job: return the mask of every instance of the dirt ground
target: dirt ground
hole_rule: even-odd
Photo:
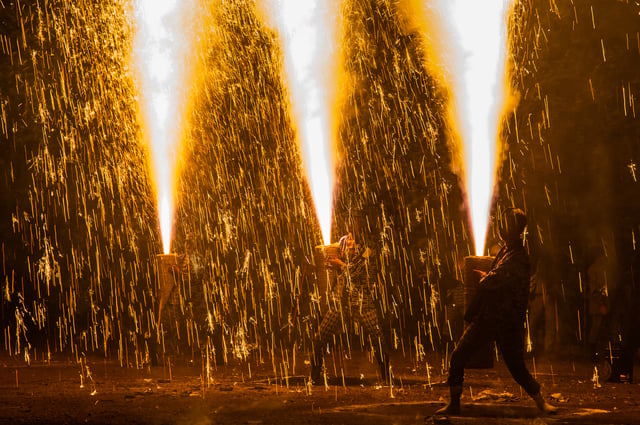
[[[176,359],[156,367],[122,367],[119,362],[90,357],[78,363],[75,358],[56,358],[50,361],[32,361],[30,365],[5,353],[0,358],[0,424],[189,424],[202,425],[225,424],[425,424],[436,423],[469,424],[496,423],[519,424],[573,423],[578,424],[621,424],[640,423],[640,385],[636,383],[593,383],[593,365],[587,360],[569,356],[559,360],[529,359],[527,364],[543,387],[543,392],[560,411],[554,416],[540,416],[533,403],[511,378],[502,362],[497,362],[492,369],[468,370],[465,376],[462,414],[453,418],[434,417],[433,413],[444,404],[448,394],[440,368],[441,358],[434,356],[417,365],[399,355],[392,356],[393,386],[380,385],[374,365],[368,362],[366,355],[357,352],[330,365],[327,386],[307,386],[309,366],[299,359],[290,376],[279,371],[276,377],[271,361],[237,362],[211,368],[208,377],[200,359]],[[426,364],[432,365],[428,374]]]

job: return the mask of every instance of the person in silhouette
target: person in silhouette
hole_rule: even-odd
[[[502,219],[498,224],[498,232],[503,244],[487,274],[478,271],[482,276],[479,282],[478,289],[465,314],[465,320],[469,323],[451,356],[449,374],[447,382],[450,388],[450,402],[435,414],[459,414],[465,364],[475,351],[489,342],[495,341],[512,376],[535,401],[537,406],[542,412],[554,413],[557,409],[545,401],[540,392],[540,386],[528,371],[524,361],[524,324],[529,295],[530,283],[529,257],[524,244],[524,233],[527,221],[524,211],[517,209],[509,209],[503,214]]]
[[[314,345],[312,363],[311,380],[318,385],[322,380],[323,353],[335,334],[341,332],[346,328],[345,324],[352,320],[357,321],[367,337],[367,341],[370,348],[374,353],[380,369],[381,377],[385,382],[389,382],[389,359],[388,352],[377,311],[369,288],[371,279],[375,276],[373,262],[371,261],[372,251],[368,248],[361,251],[352,234],[348,233],[339,240],[339,256],[328,260],[329,264],[336,272],[338,276],[333,298],[330,302],[330,308],[322,319]]]

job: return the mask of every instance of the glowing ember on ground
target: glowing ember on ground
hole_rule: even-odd
[[[507,28],[506,21],[510,7],[508,0],[492,2],[479,2],[471,0],[437,0],[429,6],[423,2],[410,5],[421,12],[412,14],[413,19],[420,15],[420,26],[424,29],[429,65],[444,81],[450,89],[449,113],[453,128],[463,145],[464,177],[470,210],[476,253],[483,254],[493,189],[501,118],[508,92],[506,65],[507,41]]]
[[[267,0],[266,5],[267,14],[278,30],[280,42],[283,48],[285,73],[287,78],[290,100],[304,162],[323,238],[325,244],[330,243],[334,179],[334,139],[336,132],[335,118],[339,61],[337,13],[335,4],[331,2],[288,0]]]
[[[185,96],[189,72],[186,54],[191,51],[190,41],[184,24],[188,21],[188,13],[193,10],[192,0],[137,0],[134,6],[137,29],[134,44],[134,59],[138,74],[137,80],[141,99],[140,103],[144,122],[145,138],[150,146],[153,179],[155,184],[164,254],[169,254],[174,211],[175,179],[179,141],[181,137],[186,100]]]

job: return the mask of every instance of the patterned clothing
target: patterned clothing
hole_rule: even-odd
[[[522,245],[514,248],[505,247],[498,253],[489,273],[480,281],[477,292],[465,317],[470,322],[451,356],[448,382],[450,386],[462,386],[465,365],[471,356],[479,347],[483,347],[488,343],[495,341],[512,376],[532,397],[540,392],[540,386],[530,374],[524,362],[524,326],[530,286],[528,254]]]
[[[347,331],[351,320],[358,323],[371,340],[375,347],[384,346],[384,339],[377,312],[369,287],[370,278],[375,276],[375,271],[368,259],[360,254],[347,264],[342,274],[338,276],[338,281],[330,303],[330,308],[324,316],[319,327],[319,336],[316,348],[316,354],[320,353],[332,339],[334,334]]]

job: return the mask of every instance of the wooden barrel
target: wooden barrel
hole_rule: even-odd
[[[337,275],[334,269],[328,266],[328,260],[332,258],[338,258],[340,254],[340,249],[338,243],[327,245],[319,245],[315,247],[314,254],[314,259],[316,271],[316,287],[312,290],[321,300],[321,306],[326,305],[328,295],[330,290],[336,285]]]
[[[464,258],[464,303],[466,311],[478,289],[479,281],[479,275],[473,271],[477,270],[487,273],[490,270],[495,257],[485,256],[469,256]],[[494,341],[483,346],[479,347],[466,364],[464,368],[477,369],[485,369],[492,368],[495,355]]]

